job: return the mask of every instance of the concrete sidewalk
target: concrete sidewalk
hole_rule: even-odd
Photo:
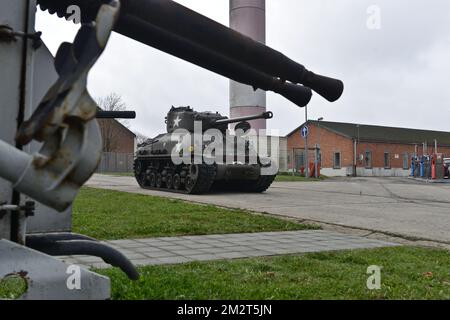
[[[107,243],[120,251],[138,266],[184,263],[194,261],[203,261],[257,257],[330,251],[354,249],[374,248],[396,246],[397,244],[382,241],[321,230],[307,230],[305,231],[252,233],[239,234],[169,237],[145,239],[108,241]],[[110,266],[97,257],[84,256],[59,257],[66,263],[95,268],[109,268]]]

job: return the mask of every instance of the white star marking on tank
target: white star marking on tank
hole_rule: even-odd
[[[180,124],[181,119],[178,115],[177,117],[174,121],[174,127],[179,127],[179,122]]]

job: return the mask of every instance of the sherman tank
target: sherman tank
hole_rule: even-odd
[[[138,148],[134,165],[134,172],[137,181],[142,188],[190,194],[203,194],[215,189],[228,189],[246,192],[261,193],[267,190],[275,179],[276,174],[268,175],[262,174],[263,167],[274,167],[274,163],[266,157],[259,157],[251,142],[242,135],[252,128],[248,121],[258,119],[270,119],[274,116],[272,112],[267,112],[257,115],[230,119],[216,112],[197,112],[189,107],[172,107],[166,118],[167,132],[151,139]],[[201,141],[201,148],[194,150],[194,146],[190,147],[189,161],[181,163],[175,163],[172,156],[178,152],[180,141],[183,137],[183,132],[189,136],[188,140],[195,144],[194,139],[195,126],[201,124],[201,135],[210,129],[217,129],[223,139],[222,155],[218,156],[224,161],[217,161],[217,155],[212,159],[203,152],[209,143]],[[237,124],[235,129],[238,134],[232,136],[232,143],[225,141],[229,124]],[[245,155],[238,156],[238,150],[245,150]],[[193,160],[199,155],[200,150],[200,163]],[[178,132],[177,138],[174,139],[174,134]]]

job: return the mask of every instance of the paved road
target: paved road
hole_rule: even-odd
[[[332,179],[321,182],[277,182],[264,194],[217,193],[198,196],[176,194],[144,190],[140,189],[133,177],[120,177],[100,175],[94,175],[87,185],[94,187],[175,198],[229,207],[245,209],[279,215],[377,231],[415,238],[431,240],[450,244],[450,184],[425,184],[401,178],[352,178]]]

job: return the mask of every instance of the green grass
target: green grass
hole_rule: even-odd
[[[131,238],[139,238],[186,235],[221,234],[273,231],[287,231],[318,228],[315,227],[268,216],[252,214],[245,211],[220,208],[209,205],[194,204],[172,199],[90,188],[82,188],[74,204],[73,213],[73,231],[103,240]]]
[[[5,299],[12,300],[20,298],[27,290],[27,285],[26,280],[18,275],[13,275],[0,280],[0,299]]]
[[[408,247],[389,248],[328,253],[309,254],[302,256],[286,256],[212,262],[199,262],[180,265],[164,266],[152,266],[141,268],[141,279],[136,282],[129,281],[123,273],[116,269],[98,271],[112,279],[112,299],[185,299],[189,300],[204,299],[221,299],[225,300],[236,299],[261,299],[265,300],[292,299],[450,299],[450,279],[449,270],[450,260],[448,251]],[[382,265],[381,281],[382,285],[381,290],[368,290],[366,284],[368,276],[366,272],[369,265]]]

